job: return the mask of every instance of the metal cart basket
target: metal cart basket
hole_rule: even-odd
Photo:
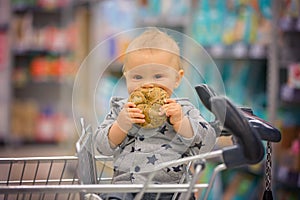
[[[200,86],[195,89],[205,106],[215,115],[217,120],[223,119],[224,128],[222,132],[231,133],[237,138],[236,143],[232,146],[217,150],[204,154],[191,156],[157,165],[144,184],[112,184],[112,157],[95,155],[93,143],[93,135],[91,127],[85,125],[83,119],[81,119],[82,131],[81,137],[76,144],[76,155],[72,156],[38,157],[6,158],[0,158],[0,199],[67,199],[101,199],[97,194],[106,193],[134,193],[137,200],[142,198],[145,193],[157,193],[156,199],[160,199],[160,194],[165,193],[174,193],[173,199],[190,199],[191,195],[195,193],[201,193],[201,198],[207,199],[210,190],[217,174],[221,171],[226,169],[260,162],[263,158],[265,153],[262,144],[262,140],[277,142],[280,140],[280,133],[275,129],[266,130],[256,122],[254,123],[246,117],[242,110],[235,107],[227,98],[213,96],[206,87]],[[187,164],[186,175],[182,178],[182,182],[178,184],[153,184],[151,180],[158,170],[176,164]],[[220,164],[215,168],[210,180],[208,183],[199,183],[199,177],[205,166],[206,161],[210,159],[216,159],[220,160]],[[225,115],[219,111],[224,109],[226,108]],[[265,134],[268,130],[270,134]]]

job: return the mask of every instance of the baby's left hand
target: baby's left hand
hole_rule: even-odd
[[[161,114],[166,114],[167,117],[169,117],[170,122],[173,126],[178,124],[179,125],[178,123],[181,123],[182,121],[183,116],[182,111],[181,105],[177,103],[174,99],[167,99],[166,98],[165,103],[161,108]]]

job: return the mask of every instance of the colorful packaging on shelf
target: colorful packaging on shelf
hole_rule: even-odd
[[[300,63],[295,63],[291,64],[288,68],[288,85],[293,88],[297,88],[300,89]]]
[[[36,101],[27,99],[26,101],[15,100],[12,105],[11,120],[11,127],[12,137],[20,140],[27,141],[33,141],[34,139],[34,134],[37,121],[38,113],[38,106]]]
[[[9,59],[9,54],[7,50],[8,48],[9,50],[9,37],[8,33],[2,32],[0,30],[0,73],[3,69],[4,70],[8,67]]]
[[[299,30],[299,21],[300,13],[299,8],[300,4],[298,0],[291,0],[289,1],[284,1],[280,8],[280,12],[281,14],[279,22],[280,28],[284,31],[288,31]]]
[[[69,6],[72,2],[74,0],[36,0],[36,4],[41,7],[45,9],[49,9],[50,10],[64,7]]]
[[[61,57],[55,58],[40,56],[42,57],[37,57],[33,59],[30,65],[30,71],[31,79],[36,82],[45,82],[49,81],[60,82],[66,82],[75,77],[76,71],[76,66],[74,61],[70,58]]]
[[[52,107],[48,107],[42,110],[37,119],[37,123],[35,131],[35,140],[39,142],[53,142],[54,140],[54,130],[53,115],[54,115]]]

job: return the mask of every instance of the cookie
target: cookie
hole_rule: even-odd
[[[141,127],[150,129],[151,128],[156,128],[160,126],[164,123],[167,118],[165,115],[160,115],[160,107],[164,104],[164,100],[168,98],[169,98],[169,96],[167,92],[163,89],[159,87],[152,87],[150,88],[140,88],[136,90],[131,93],[128,99],[129,102],[134,102],[137,106],[137,108],[141,109],[143,113],[145,116],[145,122],[141,124],[137,124],[141,126]]]

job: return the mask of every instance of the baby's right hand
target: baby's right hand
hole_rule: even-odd
[[[117,118],[117,122],[119,126],[122,130],[123,131],[127,133],[132,127],[132,124],[135,123],[144,123],[145,121],[145,116],[139,108],[138,107],[137,109],[135,104],[131,102],[127,102],[119,114]]]

